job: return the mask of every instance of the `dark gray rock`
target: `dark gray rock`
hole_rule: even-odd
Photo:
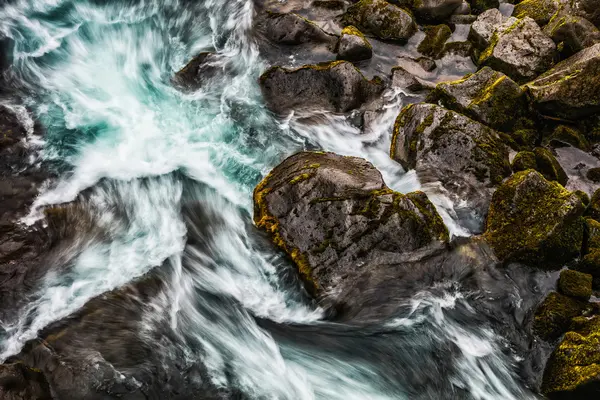
[[[494,188],[511,172],[508,157],[508,152],[495,130],[462,115],[433,104],[417,104],[405,107],[398,116],[394,128],[391,149],[391,158],[401,163],[405,169],[415,169],[422,182],[440,182],[456,204],[466,203],[465,209],[466,213],[472,215],[473,226],[481,229]]]
[[[369,33],[381,39],[394,41],[405,42],[416,32],[417,26],[410,13],[395,5],[391,4],[384,0],[362,0],[351,6],[342,17],[342,21],[345,26],[352,25],[360,29],[362,32]]]
[[[600,44],[596,44],[559,63],[553,68],[525,86],[534,105],[541,113],[566,119],[576,120],[578,118],[594,115],[600,111]]]
[[[425,90],[429,90],[434,89],[435,85],[429,82],[419,78],[410,73],[401,67],[394,67],[392,70],[392,87],[403,89],[406,89],[412,92],[420,92]]]
[[[566,47],[569,54],[574,54],[585,48],[590,47],[600,42],[600,31],[589,21],[582,17],[567,15],[565,16],[553,18],[551,22],[544,28],[544,32],[553,39],[557,45],[561,43]]]
[[[482,66],[487,66],[504,73],[519,83],[524,83],[534,78],[551,67],[557,56],[556,44],[548,36],[543,33],[533,19],[527,17],[518,21],[502,32],[496,31],[493,36],[488,47],[481,54],[477,63]]]
[[[345,61],[338,61],[330,63],[304,66],[300,68],[291,70],[273,66],[260,77],[260,86],[268,107],[276,113],[282,114],[295,110],[331,111],[343,113],[360,107],[366,102],[374,98],[383,91],[384,85],[377,77],[369,82],[354,65]]]
[[[521,87],[504,74],[493,70],[487,66],[477,72],[457,81],[439,83],[428,99],[429,102],[436,103],[465,115],[498,130],[509,131],[519,119],[527,114],[527,98]]]
[[[293,259],[309,291],[318,296],[335,296],[354,284],[357,276],[369,270],[372,265],[398,263],[408,260],[417,253],[439,248],[448,241],[448,231],[434,207],[423,192],[416,192],[405,195],[393,191],[386,186],[380,173],[368,161],[354,157],[345,157],[330,153],[315,153],[303,152],[290,157],[277,166],[254,190],[254,221],[258,227],[268,232],[275,243]]]
[[[362,33],[356,28],[352,26],[348,26],[343,29],[337,47],[337,58],[342,60],[355,61],[363,61],[371,58],[373,54],[372,46]]]
[[[274,43],[288,45],[300,45],[309,43],[314,44],[327,44],[333,47],[338,40],[337,36],[329,34],[323,30],[313,22],[297,14],[291,13],[280,13],[268,12],[264,22],[264,29],[266,37]]]
[[[181,90],[188,91],[194,91],[199,89],[204,85],[208,84],[212,80],[218,77],[222,79],[228,68],[224,61],[223,57],[215,53],[207,52],[202,52],[191,60],[188,64],[175,74],[172,81],[175,86]]]
[[[412,9],[416,17],[420,20],[426,22],[435,22],[442,21],[449,17],[462,5],[463,1],[461,0],[415,0],[412,5]]]

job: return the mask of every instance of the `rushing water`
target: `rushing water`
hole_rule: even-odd
[[[251,399],[405,399],[426,398],[522,399],[532,396],[516,376],[516,360],[503,341],[477,314],[457,282],[442,282],[407,299],[403,314],[375,326],[354,326],[324,322],[325,313],[305,296],[298,281],[290,277],[291,266],[261,238],[251,224],[252,189],[266,173],[285,157],[301,149],[318,148],[367,158],[381,170],[388,185],[405,193],[420,187],[416,178],[388,158],[390,126],[405,96],[400,92],[386,92],[387,104],[373,132],[363,134],[343,117],[327,115],[307,123],[292,117],[284,122],[274,119],[264,107],[256,80],[265,67],[252,34],[253,0],[15,0],[0,8],[0,30],[14,40],[13,61],[8,73],[45,129],[42,157],[61,166],[61,179],[42,192],[24,223],[40,219],[43,207],[72,201],[85,191],[85,205],[96,218],[96,233],[82,236],[65,255],[72,268],[51,270],[28,305],[11,321],[3,321],[0,348],[2,360],[16,353],[43,328],[70,315],[95,296],[124,285],[158,267],[168,272],[163,291],[143,309],[145,330],[157,324],[168,324],[188,362],[205,365],[215,386],[232,386]],[[226,77],[188,95],[173,88],[170,77],[196,54],[206,49],[221,53]],[[452,219],[452,205],[441,197],[433,197],[455,235],[469,234]],[[200,215],[188,205],[196,204],[203,209]],[[157,345],[157,351],[170,351]]]

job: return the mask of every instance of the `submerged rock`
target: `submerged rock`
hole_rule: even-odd
[[[543,33],[539,26],[529,17],[517,21],[503,31],[496,30],[492,37],[488,46],[479,57],[478,63],[482,66],[489,66],[496,70],[503,72],[517,82],[522,83],[529,81],[548,69],[553,64],[557,54],[555,43]]]
[[[275,243],[287,253],[294,261],[309,291],[317,296],[334,295],[354,284],[354,279],[374,265],[396,263],[405,260],[415,253],[438,247],[448,241],[448,231],[434,207],[423,192],[416,192],[405,195],[391,190],[385,184],[380,173],[367,161],[354,157],[344,157],[331,153],[317,153],[303,152],[290,157],[277,166],[254,190],[254,221],[258,227],[268,232]]]
[[[351,6],[342,17],[343,24],[347,26],[352,25],[358,27],[361,31],[372,34],[380,39],[403,42],[407,41],[417,30],[417,26],[410,13],[395,5],[391,4],[384,0],[360,0],[359,2]]]
[[[260,77],[260,86],[267,105],[275,113],[284,114],[294,110],[307,110],[330,111],[343,113],[357,108],[378,95],[383,91],[384,86],[380,79],[367,80],[357,68],[349,62],[343,61],[334,62],[316,65],[308,65],[295,69],[287,69],[276,66],[269,69]]]
[[[535,107],[543,114],[571,120],[575,120],[582,117],[590,116],[600,111],[600,44],[596,44],[559,63],[553,68],[525,86]]]
[[[489,67],[485,67],[474,74],[468,75],[457,81],[439,83],[428,99],[429,102],[438,103],[449,109],[456,111],[498,130],[510,130],[517,121],[527,113],[527,100],[524,91],[513,81],[504,74],[493,70]]]
[[[600,316],[593,316],[593,318],[581,317],[574,318],[571,324],[571,330],[567,332],[548,360],[544,373],[542,387],[542,392],[551,399],[568,399],[581,400],[594,398],[600,390],[600,351]]]
[[[516,173],[500,186],[493,195],[487,220],[484,236],[495,252],[498,258],[506,262],[514,261],[549,269],[558,268],[578,255],[582,246],[584,225],[582,216],[584,209],[581,198],[576,194],[568,191],[558,183],[547,181],[538,171],[529,170]]]
[[[338,40],[337,36],[328,33],[324,31],[313,22],[299,15],[292,13],[280,13],[268,12],[264,22],[265,35],[271,42],[286,45],[299,45],[308,43],[323,44],[327,44],[333,47]]]
[[[429,22],[442,21],[451,16],[462,4],[463,0],[413,0],[411,9],[419,20]]]
[[[359,30],[352,26],[347,26],[342,31],[337,47],[337,59],[352,61],[360,61],[369,59],[373,56],[372,46],[362,33]]]
[[[475,219],[481,222],[486,215],[492,191],[511,172],[508,159],[508,152],[495,130],[453,111],[431,104],[418,104],[405,107],[398,116],[394,128],[391,147],[391,158],[401,163],[405,169],[415,169],[422,180],[439,181],[458,203],[462,201],[467,203],[468,212],[475,214]]]

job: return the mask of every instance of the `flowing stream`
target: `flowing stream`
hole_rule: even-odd
[[[389,186],[404,193],[421,187],[413,172],[406,173],[388,157],[390,129],[405,96],[402,92],[386,92],[387,107],[373,132],[365,135],[342,117],[327,115],[307,123],[293,117],[282,122],[270,115],[262,102],[257,78],[266,67],[251,32],[256,5],[250,0],[17,0],[0,5],[0,30],[14,40],[13,61],[8,73],[24,95],[25,104],[42,124],[44,132],[41,156],[60,167],[60,179],[41,193],[24,223],[38,221],[45,206],[71,202],[85,192],[85,204],[96,217],[98,235],[81,236],[68,257],[72,267],[49,271],[37,293],[13,321],[1,321],[0,350],[2,361],[18,352],[45,327],[77,311],[92,298],[136,280],[155,268],[166,270],[164,290],[140,311],[144,319],[142,331],[164,323],[177,339],[176,347],[186,355],[185,363],[203,363],[216,387],[233,387],[249,399],[522,399],[535,397],[519,379],[515,366],[519,361],[499,335],[474,310],[457,282],[442,282],[407,299],[403,314],[375,326],[355,326],[326,322],[323,309],[309,300],[287,262],[252,225],[252,190],[264,175],[284,158],[302,149],[319,149],[367,158],[379,168]],[[206,50],[219,52],[227,76],[194,93],[183,93],[172,87],[171,78],[193,55]],[[469,234],[452,218],[452,203],[432,196],[454,235]],[[170,345],[155,344],[157,352],[170,352]]]

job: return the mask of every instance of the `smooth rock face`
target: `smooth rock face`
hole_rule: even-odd
[[[290,45],[297,45],[309,43],[323,43],[333,45],[337,42],[338,37],[327,33],[314,23],[303,17],[293,13],[274,13],[270,12],[265,19],[265,33],[267,38],[275,43]]]
[[[337,59],[352,61],[360,61],[370,59],[373,54],[372,48],[369,42],[359,30],[352,26],[348,26],[343,29],[337,47]]]
[[[571,54],[592,46],[600,42],[600,31],[591,22],[584,18],[570,15],[554,18],[544,29],[545,33],[552,38],[555,43],[563,43],[568,49]]]
[[[520,84],[534,78],[549,68],[553,63],[557,55],[556,46],[554,42],[542,32],[538,25],[531,18],[527,17],[518,21],[502,32],[495,31],[488,47],[482,53],[479,58],[479,65],[484,66],[489,66],[496,70],[504,73]]]
[[[356,67],[349,62],[343,61],[337,61],[331,63],[316,65],[310,65],[290,70],[275,66],[269,69],[260,77],[260,86],[268,107],[277,114],[284,114],[294,110],[305,110],[343,112],[358,108],[366,102],[380,94],[383,90],[383,85],[378,78],[368,81]]]
[[[600,109],[600,44],[596,44],[559,63],[553,68],[525,86],[536,108],[543,114],[571,120],[596,114]]]
[[[369,269],[371,265],[399,263],[412,257],[414,252],[438,247],[448,241],[448,232],[439,215],[424,193],[416,192],[405,195],[393,191],[386,186],[379,172],[368,161],[354,157],[345,157],[330,153],[303,152],[290,157],[277,166],[254,190],[254,220],[257,226],[270,234],[274,242],[294,260],[310,292],[319,296],[332,295],[344,292],[346,288],[354,284],[353,278]]]
[[[502,73],[495,71],[487,66],[477,72],[457,81],[439,83],[428,98],[428,102],[437,103],[447,108],[451,109],[498,130],[510,130],[517,121],[526,114],[527,104],[525,93],[515,82]]]
[[[494,8],[484,12],[478,16],[471,26],[469,34],[469,40],[478,48],[482,50],[489,46],[494,33],[498,32],[501,33],[515,23],[517,19],[513,17],[507,18],[502,15],[498,9]]]
[[[479,230],[486,215],[493,188],[511,173],[508,158],[508,151],[499,138],[497,132],[482,124],[460,114],[432,104],[418,104],[405,107],[398,116],[394,129],[391,148],[391,158],[401,163],[405,169],[415,169],[422,182],[431,181],[439,181],[458,205],[460,201],[466,202],[468,211],[478,222]]]
[[[351,6],[343,16],[342,21],[345,26],[354,25],[362,31],[373,35],[381,39],[403,42],[407,41],[417,31],[417,26],[411,15],[407,11],[384,0],[362,0]]]
[[[532,266],[537,266],[549,269],[558,268],[578,255],[583,241],[584,222],[582,216],[584,209],[581,199],[577,194],[570,192],[556,182],[548,182],[538,171],[529,170],[516,173],[500,186],[493,195],[487,220],[484,236],[495,252],[498,258],[506,262],[516,261]]]
[[[419,20],[426,21],[424,22],[440,21],[444,20],[452,15],[462,4],[462,0],[415,0],[411,8]]]

